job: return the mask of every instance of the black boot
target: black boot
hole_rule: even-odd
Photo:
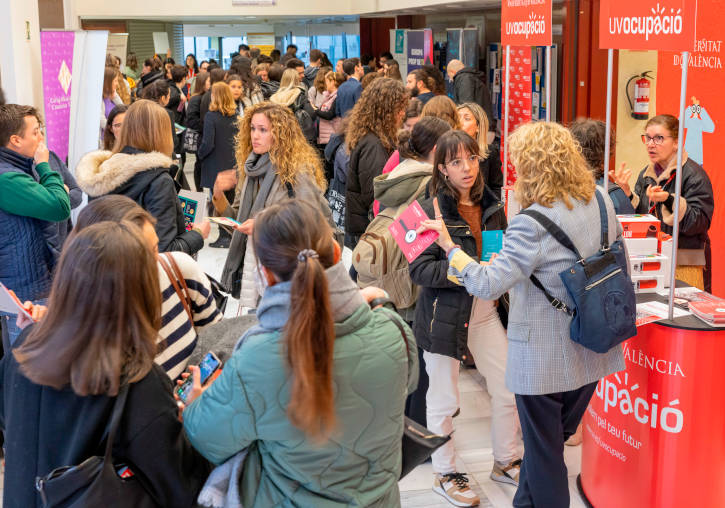
[[[232,236],[230,232],[229,233],[225,227],[219,226],[219,235],[217,240],[209,245],[210,247],[215,248],[229,248],[231,241]]]

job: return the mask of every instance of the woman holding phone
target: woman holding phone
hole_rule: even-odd
[[[198,369],[192,369],[196,385],[183,412],[184,425],[195,448],[217,465],[235,457],[243,462],[240,482],[241,504],[246,508],[278,506],[317,506],[336,507],[363,506],[400,507],[399,479],[405,398],[417,384],[417,357],[415,340],[406,324],[392,311],[379,308],[372,310],[348,274],[332,230],[317,207],[304,200],[294,199],[271,205],[256,215],[252,242],[264,290],[257,312],[259,324],[245,333],[218,378],[202,394]]]
[[[155,258],[140,228],[128,221],[98,223],[70,236],[63,251],[51,290],[47,313],[40,321],[25,328],[12,352],[7,352],[0,363],[0,426],[5,434],[5,476],[3,507],[24,508],[43,504],[36,489],[36,477],[44,477],[57,468],[80,464],[104,448],[106,431],[117,395],[127,390],[121,426],[113,446],[114,463],[127,465],[132,475],[129,481],[138,481],[158,506],[192,507],[210,471],[208,462],[192,448],[178,419],[178,407],[171,394],[171,383],[165,372],[154,363],[158,331],[161,324],[161,297]]]

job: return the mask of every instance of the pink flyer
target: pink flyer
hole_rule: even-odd
[[[426,231],[418,235],[416,231],[422,221],[429,219],[417,201],[414,201],[407,209],[403,211],[388,229],[409,263],[413,261],[428,247],[438,238],[439,234],[434,231]]]

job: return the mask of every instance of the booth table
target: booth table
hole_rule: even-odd
[[[590,505],[599,508],[626,508],[725,507],[725,337],[725,328],[711,327],[693,315],[648,324],[638,328],[638,335],[623,343],[626,369],[600,380],[583,419],[582,467],[578,483],[581,494]],[[667,299],[658,295],[638,295],[638,302]]]

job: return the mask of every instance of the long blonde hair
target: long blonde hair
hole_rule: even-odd
[[[461,110],[466,109],[472,114],[476,121],[478,128],[478,132],[476,140],[478,142],[480,150],[480,155],[485,158],[487,158],[489,153],[488,150],[488,145],[487,138],[489,126],[489,121],[487,115],[482,107],[475,103],[467,102],[457,106],[457,110],[460,112]]]
[[[568,129],[556,123],[539,121],[526,124],[517,128],[509,138],[510,159],[516,168],[518,177],[514,189],[517,201],[525,208],[535,203],[549,208],[557,201],[561,201],[570,209],[574,208],[571,199],[589,202],[594,195],[595,181],[580,151],[579,146]]]
[[[321,161],[316,150],[308,144],[295,117],[287,107],[268,102],[264,102],[244,109],[244,115],[239,124],[239,131],[236,138],[236,157],[240,180],[244,175],[244,164],[252,151],[251,138],[251,122],[254,114],[262,114],[270,121],[273,140],[269,153],[270,160],[274,166],[280,179],[284,183],[295,184],[296,176],[300,171],[308,172],[314,179],[318,187],[323,190],[328,186],[324,175]]]
[[[223,82],[218,82],[211,86],[211,102],[209,107],[209,111],[217,111],[225,116],[233,116],[236,112],[236,106],[231,89],[227,83]]]
[[[124,147],[129,146],[148,153],[156,151],[171,157],[173,153],[174,143],[170,118],[166,110],[157,103],[146,99],[142,99],[135,102],[128,108],[120,134],[113,149],[113,153],[119,153]]]

